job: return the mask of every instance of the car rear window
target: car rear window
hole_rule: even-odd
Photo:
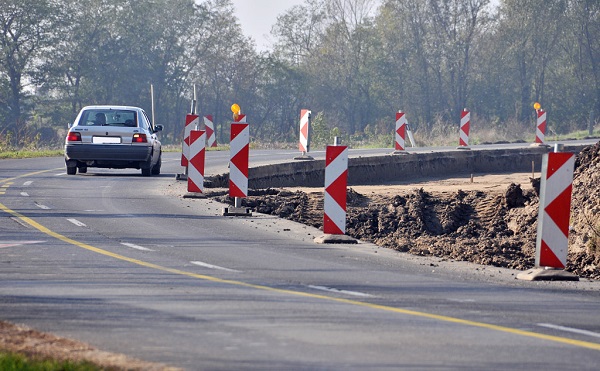
[[[137,127],[137,116],[135,111],[129,110],[121,110],[99,109],[91,109],[83,112],[78,125],[83,126],[110,126],[133,127]]]

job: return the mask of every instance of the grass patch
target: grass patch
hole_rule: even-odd
[[[64,155],[64,150],[26,150],[4,151],[0,152],[0,159],[19,159],[25,158],[48,157],[55,157]]]
[[[0,352],[0,370],[11,371],[82,371],[94,371],[101,370],[101,368],[89,362],[58,361],[54,360],[29,358],[21,354]]]

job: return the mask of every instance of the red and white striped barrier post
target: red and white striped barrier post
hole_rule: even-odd
[[[395,149],[394,154],[405,153],[405,143],[407,128],[407,120],[404,112],[400,111],[396,113],[395,136]]]
[[[568,240],[572,186],[575,158],[574,153],[560,152],[543,154],[538,221],[535,262],[537,268],[525,274],[517,275],[519,279],[536,280],[578,280],[578,277],[567,272],[562,271],[565,267],[567,262]]]
[[[544,144],[546,129],[547,125],[546,118],[546,113],[547,112],[542,109],[538,109],[537,112],[536,130],[536,134],[535,143],[538,144]]]
[[[300,156],[294,157],[294,159],[299,160],[311,160],[314,158],[307,154],[310,150],[311,121],[311,111],[306,109],[302,109],[300,115],[300,123],[299,146]]]
[[[199,116],[194,114],[187,114],[186,117],[184,132],[184,136],[182,144],[182,149],[181,166],[186,167],[188,166],[189,150],[189,138],[190,132],[198,127],[199,121]]]
[[[346,218],[346,204],[348,165],[348,151],[347,146],[327,146],[326,151],[325,185],[324,202],[324,218],[323,229],[325,234],[345,234]]]
[[[346,208],[348,165],[348,150],[347,146],[326,146],[325,188],[324,193],[324,209],[323,230],[325,236],[315,239],[316,242],[323,243],[356,243],[355,239],[345,235],[346,223]]]
[[[558,152],[543,155],[542,170],[542,176],[540,186],[540,206],[538,220],[538,230],[536,244],[536,266],[545,267],[562,268],[566,267],[572,186],[575,157],[574,153]]]
[[[184,137],[182,143],[182,147],[181,166],[185,168],[183,174],[177,174],[176,177],[177,180],[183,180],[187,179],[188,172],[189,144],[189,136],[191,131],[198,128],[199,120],[199,116],[194,114],[187,114],[186,117],[184,131]]]
[[[229,179],[229,196],[235,199],[235,203],[233,208],[225,208],[223,215],[233,216],[242,215],[251,215],[248,209],[241,207],[241,198],[246,198],[248,191],[249,146],[249,126],[246,122],[246,116],[238,113],[235,117],[235,122],[231,124],[230,143],[230,162],[229,166],[230,170]]]
[[[460,127],[459,149],[469,149],[469,141],[470,119],[470,112],[465,107],[461,113]]]
[[[189,138],[189,154],[187,188],[188,191],[196,194],[183,196],[187,198],[192,197],[205,196],[203,195],[197,195],[204,193],[204,180],[205,158],[205,146],[206,132],[203,130],[191,130]]]
[[[217,144],[215,132],[213,119],[212,115],[207,115],[203,117],[205,126],[206,134],[206,147],[217,147]]]

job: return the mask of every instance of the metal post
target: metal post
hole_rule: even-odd
[[[339,146],[341,143],[341,141],[339,137],[337,136],[335,136],[334,139],[334,144],[332,145],[337,146]]]
[[[554,150],[555,153],[560,152],[562,152],[564,149],[564,144],[559,143],[555,143]]]
[[[150,87],[151,95],[151,103],[152,119],[152,123],[153,129],[155,126],[155,109],[154,96],[154,92],[153,85],[152,83]]]

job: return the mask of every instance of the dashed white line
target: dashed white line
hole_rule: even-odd
[[[189,263],[207,268],[213,269],[226,271],[230,272],[234,272],[241,273],[241,271],[227,268],[210,264],[204,262],[196,261],[192,261]]]
[[[598,333],[586,330],[581,329],[573,328],[557,325],[545,323],[538,323],[537,325],[539,326],[557,330],[574,333],[600,338],[600,333]]]
[[[65,171],[64,173],[60,173],[54,175],[56,176],[60,176],[67,175]]]
[[[79,221],[76,219],[68,219],[66,220],[72,223],[77,226],[84,227],[86,227],[86,224],[82,223],[84,222]]]
[[[0,241],[0,248],[4,248],[8,247],[19,246],[28,244],[32,244],[43,243],[47,241]]]
[[[50,207],[42,204],[40,204],[36,202],[35,201],[35,205],[39,208],[45,210],[47,210],[52,209]]]
[[[135,249],[143,251],[154,251],[154,250],[141,246],[130,243],[121,243],[122,245]]]
[[[308,285],[308,287],[314,289],[324,291],[332,292],[362,297],[372,297],[372,295],[360,292],[345,290],[334,288],[322,286]]]
[[[27,181],[23,183],[23,186],[28,186],[32,184],[34,182],[32,181]]]
[[[26,192],[21,192],[20,195],[24,197],[29,197],[29,194]]]

